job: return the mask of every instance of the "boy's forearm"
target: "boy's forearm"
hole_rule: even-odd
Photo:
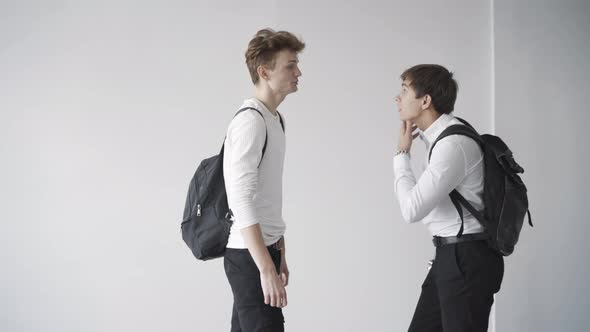
[[[259,224],[255,224],[242,229],[241,228],[241,233],[245,241],[247,247],[256,265],[261,273],[267,273],[272,272],[276,273],[276,269],[269,253],[264,243],[261,231]]]

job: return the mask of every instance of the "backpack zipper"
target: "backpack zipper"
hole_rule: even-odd
[[[197,216],[199,216],[200,218],[201,214],[201,206],[199,203],[197,206]]]

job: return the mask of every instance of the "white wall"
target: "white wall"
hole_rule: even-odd
[[[490,2],[428,0],[417,5],[404,1],[144,1],[106,1],[1,2],[0,7],[0,254],[0,329],[4,331],[228,331],[232,297],[220,261],[196,262],[180,238],[179,227],[188,182],[199,161],[217,151],[231,116],[252,88],[242,57],[248,41],[260,27],[292,30],[304,39],[308,47],[301,56],[301,89],[280,107],[287,120],[288,145],[285,173],[285,214],[292,281],[288,288],[290,305],[284,310],[289,331],[401,331],[407,329],[426,271],[426,262],[434,252],[424,226],[403,224],[394,197],[391,164],[399,125],[394,100],[402,70],[417,63],[442,63],[454,71],[460,87],[456,111],[484,131],[492,130],[491,13]],[[424,156],[420,146],[416,148],[415,159]]]
[[[588,331],[589,322],[590,292],[586,284],[590,270],[588,263],[590,225],[588,215],[584,208],[590,196],[588,170],[588,124],[590,120],[587,103],[590,86],[590,36],[590,2],[582,0],[554,1],[495,1],[495,50],[496,130],[508,143],[525,169],[524,179],[528,186],[532,216],[536,226],[532,229],[525,225],[520,242],[513,256],[506,259],[506,273],[502,291],[497,301],[497,331]]]

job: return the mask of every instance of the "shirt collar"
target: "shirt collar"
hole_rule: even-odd
[[[433,143],[436,139],[448,126],[450,121],[454,119],[453,115],[447,114],[443,114],[435,121],[422,133],[421,132],[421,137],[426,140],[429,145]]]
[[[271,118],[276,119],[278,119],[278,113],[275,115],[270,111],[268,109],[262,102],[255,98],[251,98],[246,100],[246,102],[251,104],[251,106],[256,108],[260,110],[262,113],[267,115]]]

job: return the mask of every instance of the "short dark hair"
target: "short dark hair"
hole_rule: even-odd
[[[458,89],[458,85],[453,77],[453,73],[449,71],[443,66],[434,64],[420,64],[405,70],[400,77],[403,81],[408,80],[410,85],[414,91],[417,98],[423,97],[425,95],[430,95],[434,109],[438,112],[444,114],[450,114],[454,109],[454,105],[456,100]]]
[[[305,43],[289,32],[285,31],[277,31],[267,28],[258,31],[249,44],[245,54],[246,61],[251,77],[253,83],[255,84],[260,80],[256,69],[261,65],[270,65],[270,69],[274,69],[276,54],[285,49],[298,53],[302,51],[305,47]]]

